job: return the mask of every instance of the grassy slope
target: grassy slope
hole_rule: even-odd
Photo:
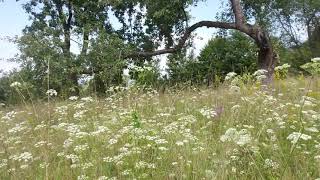
[[[59,102],[51,101],[50,105],[44,104],[16,109],[14,114],[8,110],[0,111],[0,179],[105,179],[109,178],[126,179],[277,179],[315,179],[320,177],[320,106],[320,84],[319,79],[308,80],[302,79],[292,79],[276,82],[272,90],[262,91],[258,85],[242,87],[239,94],[229,92],[229,87],[222,87],[218,89],[190,89],[182,91],[174,91],[159,95],[155,92],[141,93],[134,91],[123,93],[119,93],[105,100],[88,102],[79,100],[75,101]],[[292,144],[288,138],[289,134],[294,138],[299,138],[297,144]],[[302,98],[306,96],[311,98]]]

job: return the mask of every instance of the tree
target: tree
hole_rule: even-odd
[[[199,61],[202,65],[202,72],[204,73],[204,77],[207,77],[207,82],[211,83],[215,75],[223,76],[230,72],[235,72],[239,74],[243,73],[244,71],[253,72],[257,69],[256,64],[257,55],[256,53],[257,51],[254,42],[249,38],[241,33],[235,31],[229,36],[223,37],[217,36],[209,41],[208,43],[200,53]]]
[[[257,56],[257,49],[254,42],[248,37],[237,31],[232,31],[230,35],[222,36],[218,35],[210,40],[208,42],[205,47],[201,50],[200,55],[196,58],[182,54],[175,54],[169,56],[168,71],[171,82],[190,82],[193,84],[202,84],[206,83],[209,87],[213,83],[219,83],[227,73],[231,72],[235,72],[239,74],[249,72],[254,72],[257,68],[256,62]]]
[[[176,53],[168,55],[168,73],[170,82],[174,85],[180,83],[189,83],[192,85],[202,85],[205,77],[205,74],[203,64],[200,63],[196,58],[191,55],[187,56],[185,51],[181,51],[180,53]]]
[[[181,50],[190,36],[193,31],[199,28],[204,27],[213,28],[230,29],[234,29],[239,31],[247,35],[253,39],[258,47],[259,48],[258,53],[258,59],[257,64],[260,69],[264,69],[268,71],[267,75],[268,77],[266,82],[270,82],[274,71],[274,67],[277,61],[277,56],[273,49],[271,41],[268,33],[258,24],[251,25],[247,21],[241,5],[240,0],[230,0],[230,4],[234,20],[233,22],[208,21],[201,21],[194,24],[186,28],[185,29],[177,44],[170,46],[168,46],[164,49],[157,50],[150,52],[142,51],[144,52],[134,52],[126,57],[147,57],[169,53],[175,53]]]
[[[243,0],[246,15],[252,17],[261,24],[263,24],[271,30],[269,31],[279,35],[284,44],[288,47],[299,46],[304,42],[307,36],[308,42],[310,50],[315,48],[314,40],[312,40],[320,21],[320,1],[316,0],[252,0]],[[314,49],[312,53],[316,52]]]
[[[81,0],[77,1],[67,0],[50,0],[46,1],[38,0],[33,0],[27,2],[23,7],[29,15],[32,23],[24,29],[22,37],[17,42],[22,55],[18,60],[22,65],[23,68],[27,68],[33,74],[35,82],[39,88],[43,87],[46,82],[48,67],[50,64],[50,82],[51,88],[58,90],[59,94],[72,95],[79,95],[80,90],[78,81],[82,74],[87,74],[92,75],[93,71],[87,71],[89,65],[95,63],[89,62],[88,53],[90,40],[90,36],[94,36],[95,33],[99,34],[111,31],[110,23],[108,22],[107,7],[102,4],[98,0],[88,1]],[[80,48],[80,52],[78,54],[71,52],[71,46],[73,40]],[[80,41],[74,40],[75,37],[79,37]],[[96,65],[94,69],[99,69]]]

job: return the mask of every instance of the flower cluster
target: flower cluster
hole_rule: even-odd
[[[213,108],[204,107],[199,110],[199,111],[202,115],[208,119],[213,118],[216,116],[217,116],[217,112],[213,110]]]
[[[191,88],[185,92],[169,88],[167,93],[160,96],[156,90],[145,88],[134,88],[123,91],[120,87],[113,87],[114,93],[109,93],[107,98],[97,100],[91,97],[70,97],[69,100],[52,103],[48,113],[48,106],[31,108],[30,107],[4,108],[0,110],[0,179],[9,179],[13,174],[17,179],[27,177],[33,179],[37,179],[48,176],[48,179],[55,179],[57,173],[61,179],[194,179],[227,179],[231,177],[242,179],[257,179],[257,175],[261,175],[267,179],[276,179],[297,177],[301,179],[306,175],[312,179],[316,179],[320,173],[318,166],[320,159],[319,151],[320,147],[320,110],[319,88],[315,82],[306,89],[304,80],[289,79],[285,81],[275,81],[275,85],[266,91],[260,88],[260,83],[244,84],[240,77],[231,72],[228,79],[235,82],[227,82],[227,86],[216,88]],[[282,176],[286,166],[301,167],[300,172],[288,171]]]
[[[234,128],[230,128],[226,130],[225,134],[220,137],[220,141],[225,142],[233,142],[240,146],[242,146],[250,143],[253,139],[250,133],[247,129],[242,129],[239,131],[238,131]]]
[[[256,71],[255,70],[254,74],[253,74],[257,81],[261,81],[267,78],[267,75],[268,71],[264,69],[260,69]]]
[[[19,82],[14,82],[10,84],[10,87],[14,88],[18,88],[22,87],[22,84]]]
[[[234,79],[237,75],[238,74],[234,72],[230,72],[226,75],[225,80],[226,81],[228,81]]]
[[[292,66],[287,63],[286,63],[280,66],[275,67],[275,71],[281,71],[289,69],[289,68]]]
[[[53,96],[57,96],[57,91],[53,89],[49,89],[49,91],[48,89],[46,93],[47,95],[52,97]]]

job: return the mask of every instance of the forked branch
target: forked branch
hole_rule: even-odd
[[[158,55],[170,53],[174,53],[182,49],[190,36],[192,32],[199,28],[203,27],[212,28],[229,29],[233,29],[238,30],[244,33],[245,33],[251,37],[255,37],[255,32],[253,26],[246,24],[243,12],[240,4],[240,0],[230,0],[230,1],[233,11],[235,18],[235,22],[233,23],[222,22],[216,21],[202,21],[198,22],[187,28],[181,38],[178,42],[179,43],[173,46],[174,47],[148,52],[134,52],[125,56],[125,58],[144,57],[150,57]]]

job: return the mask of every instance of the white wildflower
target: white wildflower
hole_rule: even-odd
[[[320,64],[320,57],[317,57],[310,60],[314,63],[315,63],[319,62]]]
[[[84,145],[79,145],[75,146],[74,151],[79,153],[80,152],[84,151],[88,149],[89,149],[89,148],[88,144],[82,144]]]
[[[318,156],[314,156],[314,159],[318,161],[320,161],[320,155],[316,155]]]
[[[22,84],[21,83],[16,81],[16,82],[11,83],[10,86],[10,87],[14,88],[18,88],[22,86]]]
[[[250,134],[246,131],[241,131],[243,130],[239,131],[238,139],[235,141],[236,143],[237,144],[241,146],[242,146],[251,142],[252,138]]]
[[[234,128],[229,128],[225,133],[225,134],[220,137],[220,141],[225,142],[233,142],[240,146],[242,146],[248,144],[252,141],[252,138],[250,134],[247,129],[243,129],[239,131],[238,131]]]
[[[106,176],[101,176],[97,178],[99,179],[97,180],[107,180],[109,178]]]
[[[258,81],[262,81],[262,80],[267,78],[266,73],[267,75],[268,71],[264,69],[260,69],[256,71],[255,70],[254,74],[253,74]]]
[[[176,144],[178,146],[183,146],[185,144],[181,141],[177,141]]]
[[[311,132],[318,133],[320,131],[315,127],[308,127],[310,128],[306,128],[305,130]]]
[[[236,75],[237,77],[237,73],[233,72],[230,72],[226,75],[225,80],[225,81],[232,80]]]
[[[11,111],[7,113],[6,112],[5,116],[4,116],[0,119],[10,120],[14,119],[17,114],[17,112],[13,111]]]
[[[280,71],[284,69],[287,69],[291,67],[292,66],[287,63],[286,63],[280,66],[275,67],[276,72],[277,71]]]
[[[69,97],[69,100],[74,101],[78,100],[78,96],[73,96]]]
[[[24,164],[19,167],[22,169],[26,169],[30,166],[28,164]]]
[[[118,141],[117,139],[110,139],[109,142],[110,145],[116,144]]]
[[[204,107],[200,109],[199,112],[208,119],[213,118],[213,117],[217,116],[217,114],[214,110],[207,107]]]
[[[265,159],[264,167],[268,168],[277,169],[279,168],[279,164],[276,162],[270,159]]]
[[[85,175],[81,175],[77,177],[77,180],[88,180],[89,178],[89,177]]]
[[[48,89],[50,90],[47,90],[46,94],[49,96],[57,96],[57,91],[53,89]]]
[[[304,141],[312,139],[312,137],[308,135],[297,132],[294,132],[290,134],[287,138],[289,140],[290,140],[292,144],[293,144],[297,143],[299,139],[306,140]]]
[[[74,164],[80,161],[79,157],[78,156],[73,154],[70,154],[65,156],[66,159],[70,159],[72,162]]]
[[[29,152],[25,152],[21,153],[17,160],[20,161],[26,162],[34,160],[33,159],[33,157],[31,153]]]
[[[154,141],[156,142],[154,143],[159,144],[165,144],[169,142],[164,139],[158,139]]]
[[[8,165],[8,160],[6,159],[2,159],[0,162],[0,168],[4,167]]]
[[[93,98],[91,97],[85,97],[80,99],[82,100],[80,101],[89,102],[93,102]]]

